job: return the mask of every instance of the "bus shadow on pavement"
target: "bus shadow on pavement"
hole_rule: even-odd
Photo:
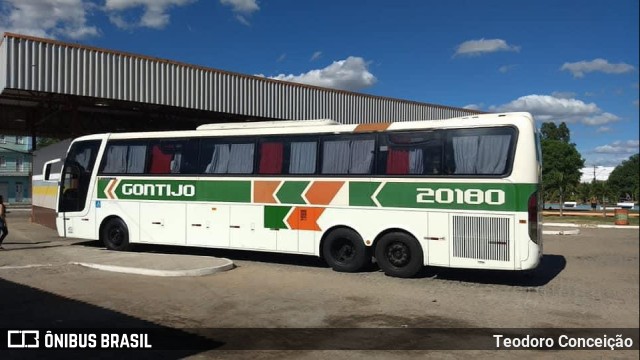
[[[14,329],[39,331],[38,346],[32,349],[7,349],[8,342],[26,341],[33,345],[34,339],[26,340],[8,338],[7,333],[0,334],[0,348],[4,358],[38,359],[43,358],[53,358],[68,359],[72,358],[135,359],[175,359],[196,355],[202,352],[219,348],[226,343],[191,333],[185,330],[160,325],[113,310],[0,278],[0,293],[6,294],[0,298],[0,315],[2,319],[2,328],[6,330]],[[146,334],[150,348],[131,350],[102,348],[103,343],[101,334]],[[66,349],[59,345],[63,342],[58,342],[55,348],[51,348],[52,342],[46,340],[45,335],[48,330],[61,337],[65,334],[95,334],[95,347],[81,349],[77,341],[75,349]]]
[[[566,259],[563,255],[545,254],[537,268],[532,270],[524,271],[479,270],[471,269],[460,269],[433,267],[428,267],[419,273],[417,277],[428,277],[438,279],[477,283],[529,287],[538,287],[543,286],[549,283],[565,269],[566,265]]]
[[[459,269],[436,267],[426,267],[417,274],[416,278],[432,278],[477,283],[530,287],[544,286],[556,277],[566,266],[566,258],[561,255],[545,254],[537,268],[529,271],[511,271],[489,270]],[[164,245],[136,244],[128,252],[152,253],[219,257],[230,259],[234,261],[238,260],[318,268],[329,268],[325,261],[315,256],[244,250],[221,249]],[[83,241],[73,244],[77,245],[98,248],[105,248],[101,241]],[[377,272],[381,271],[376,264],[372,263],[360,272]]]

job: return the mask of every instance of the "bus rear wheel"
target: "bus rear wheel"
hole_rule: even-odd
[[[378,264],[386,275],[401,278],[409,278],[415,276],[417,272],[421,270],[423,266],[423,251],[416,239],[408,234],[400,232],[392,232],[384,235],[377,243],[375,250],[375,257]]]
[[[119,251],[126,251],[129,247],[129,238],[128,229],[126,225],[122,219],[118,218],[114,218],[109,220],[102,228],[100,238],[107,249]]]
[[[340,272],[356,272],[361,270],[371,261],[371,257],[369,251],[360,235],[351,229],[344,228],[340,228],[332,231],[328,234],[324,241],[322,250],[324,259],[333,270]]]

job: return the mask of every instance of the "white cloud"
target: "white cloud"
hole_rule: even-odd
[[[595,179],[599,181],[606,181],[611,173],[614,169],[616,165],[620,162],[614,159],[608,159],[604,160],[599,158],[596,158],[600,160],[596,163],[601,163],[603,162],[611,166],[596,166],[586,167],[581,169],[581,183],[587,183],[585,182],[591,183],[594,178],[594,170],[595,172]]]
[[[77,39],[100,35],[98,28],[87,24],[88,13],[96,6],[92,2],[80,0],[4,0],[0,10],[0,33],[7,31],[28,35],[53,38],[62,37]]]
[[[596,131],[597,133],[601,133],[610,132],[611,130],[611,128],[610,127],[603,126],[599,127]]]
[[[472,40],[466,41],[460,44],[457,48],[454,56],[462,55],[473,56],[481,55],[487,53],[502,51],[513,51],[518,52],[521,48],[518,46],[509,45],[505,40],[499,39],[485,39],[483,38],[478,40]]]
[[[502,73],[506,73],[510,71],[515,68],[515,65],[503,65],[497,70]]]
[[[575,97],[577,94],[573,92],[566,92],[556,91],[551,94],[552,97],[563,99],[568,99],[575,98]]]
[[[330,65],[322,69],[317,69],[298,75],[288,74],[290,75],[281,74],[271,77],[271,79],[294,82],[343,90],[356,91],[373,85],[377,80],[375,76],[368,71],[368,65],[363,58],[350,56],[346,60],[335,61]]]
[[[619,117],[613,114],[606,112],[592,116],[588,116],[578,120],[584,124],[593,126],[602,125],[617,121],[619,120]]]
[[[104,8],[108,15],[111,22],[118,27],[123,28],[144,27],[156,29],[160,29],[169,24],[170,18],[168,13],[169,8],[176,6],[183,6],[191,3],[196,0],[106,0]],[[139,20],[128,20],[126,12],[138,8],[143,8],[143,13]]]
[[[251,25],[249,21],[245,16],[238,14],[235,17],[240,23],[246,26],[250,26]]]
[[[629,158],[630,156],[639,152],[640,145],[640,141],[636,139],[637,140],[615,141],[607,145],[598,146],[590,151],[584,152],[585,163],[592,166],[591,171],[590,180],[593,180],[593,165],[601,165],[597,167],[598,171],[602,167],[611,167],[611,169]]]
[[[249,18],[252,14],[260,9],[257,0],[219,0],[222,5],[231,7],[231,10],[235,13],[235,17],[242,25],[250,26]]]
[[[640,104],[639,99],[635,99],[637,100],[633,101],[633,103],[636,107],[640,106]]]
[[[220,0],[220,3],[223,5],[232,7],[232,11],[237,13],[250,14],[260,9],[258,4],[256,0]]]
[[[314,52],[310,59],[310,61],[314,61],[320,58],[322,54],[322,52],[321,51],[317,51],[315,52]]]
[[[594,151],[595,153],[604,154],[624,154],[631,155],[639,152],[640,144],[640,140],[628,140],[626,141],[614,141],[613,143],[601,146],[596,147]]]
[[[523,96],[506,104],[498,106],[491,106],[489,111],[500,112],[511,112],[524,111],[532,113],[537,120],[542,121],[548,121],[574,123],[582,123],[588,125],[602,125],[620,120],[616,115],[602,111],[595,103],[586,103],[580,100],[575,99],[559,98],[553,96],[532,94],[532,95]]]
[[[286,53],[284,53],[280,55],[276,60],[277,62],[281,62],[285,60],[286,58]]]
[[[591,61],[582,61],[571,63],[564,63],[560,70],[565,71],[565,70],[571,72],[575,78],[580,78],[584,77],[585,73],[596,72],[601,72],[609,74],[620,74],[634,71],[635,70],[634,66],[624,63],[613,64],[604,59],[599,58]]]
[[[463,106],[464,109],[475,110],[479,111],[480,110],[482,109],[483,104],[481,103],[479,104],[470,104]]]

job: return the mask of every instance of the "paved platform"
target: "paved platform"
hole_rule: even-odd
[[[205,256],[200,256],[177,254],[163,254],[132,252],[119,252],[100,249],[91,252],[88,256],[84,256],[81,261],[70,261],[71,264],[107,271],[154,276],[174,277],[181,276],[202,276],[232,269],[234,265],[230,259]]]
[[[634,225],[625,225],[603,224],[585,224],[563,223],[551,223],[543,222],[542,225],[546,227],[548,226],[557,227],[585,228],[599,228],[622,229],[639,229],[640,226]]]
[[[141,252],[126,252],[112,251],[102,248],[72,244],[66,245],[55,245],[42,247],[47,249],[49,253],[48,259],[52,261],[33,263],[29,263],[17,255],[9,264],[0,260],[0,269],[12,269],[38,267],[48,267],[64,265],[76,265],[106,271],[142,275],[168,277],[203,276],[233,269],[235,264],[229,259],[216,257],[179,254],[164,254]],[[21,251],[32,249],[28,244],[7,244],[0,254],[8,257]]]
[[[38,267],[75,266],[82,266],[105,271],[154,276],[172,277],[187,276],[201,276],[226,271],[234,268],[234,264],[230,259],[208,256],[185,254],[173,254],[136,251],[125,252],[106,250],[99,242],[79,239],[58,237],[56,231],[40,225],[29,222],[28,212],[13,212],[8,215],[10,232],[3,245],[6,250],[0,250],[0,270],[7,269],[17,269]]]

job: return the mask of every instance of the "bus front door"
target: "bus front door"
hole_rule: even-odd
[[[96,234],[95,207],[90,206],[90,192],[92,181],[92,173],[100,144],[100,140],[77,142],[73,144],[67,155],[62,172],[59,189],[57,225],[58,233],[61,237],[95,238]]]

